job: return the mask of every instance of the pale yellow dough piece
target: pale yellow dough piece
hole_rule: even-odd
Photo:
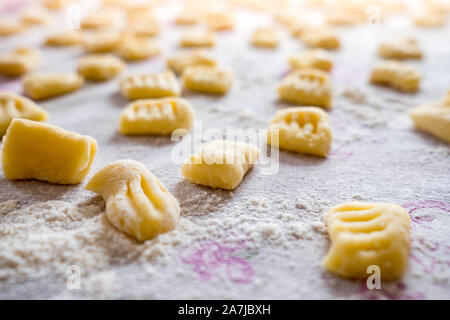
[[[119,18],[119,14],[116,10],[103,8],[102,10],[96,11],[89,14],[82,20],[80,26],[84,29],[98,29],[111,27],[117,22]]]
[[[124,62],[120,59],[112,55],[108,54],[92,54],[84,56],[79,60],[78,65],[78,73],[86,79],[94,81],[102,81],[110,79],[116,76],[122,71],[125,66]]]
[[[86,186],[87,190],[101,194],[106,203],[105,215],[111,224],[121,231],[134,237],[138,240],[143,241],[153,238],[158,235],[175,229],[180,213],[180,208],[177,200],[168,191],[162,184],[158,178],[145,167],[142,163],[132,160],[120,160],[109,164],[95,174]]]
[[[0,56],[0,74],[12,77],[21,75],[34,69],[40,64],[41,58],[41,54],[37,49],[25,47],[20,47],[16,49],[5,53]]]
[[[132,75],[124,79],[120,83],[120,89],[124,97],[132,100],[136,99],[155,98],[180,96],[181,88],[173,72],[169,71],[152,74],[140,74]]]
[[[303,41],[308,47],[319,48],[329,50],[340,49],[340,43],[339,39],[336,34],[333,30],[326,27],[311,27],[305,29],[300,36]]]
[[[44,6],[48,9],[58,11],[56,10],[60,10],[67,6],[72,0],[42,0],[41,2],[43,6]]]
[[[182,73],[187,67],[198,66],[216,66],[217,62],[203,50],[197,50],[193,52],[183,53],[185,52],[178,53],[167,59],[167,64],[174,72],[178,73]]]
[[[79,89],[83,85],[84,81],[82,77],[76,73],[68,72],[63,73],[39,73],[26,75],[23,79],[23,86],[25,94],[29,97],[36,100],[46,99],[52,97],[69,93]]]
[[[180,41],[180,46],[183,47],[213,47],[215,44],[215,39],[214,34],[209,32],[198,30],[193,30],[186,32],[182,37]]]
[[[443,100],[436,103],[433,103],[416,107],[410,110],[409,114],[415,125],[418,129],[429,133],[442,140],[450,143],[450,90],[446,96]]]
[[[279,44],[279,37],[277,29],[274,27],[263,27],[254,31],[252,35],[251,40],[252,45],[256,47],[269,48],[276,48]]]
[[[333,63],[331,55],[326,51],[322,49],[310,49],[312,50],[307,50],[295,55],[290,56],[288,59],[290,65],[292,69],[313,68],[320,69],[325,71],[329,71],[333,68]]]
[[[39,25],[48,23],[53,17],[51,13],[46,10],[43,9],[39,7],[33,7],[26,9],[22,14],[22,22],[26,24]]]
[[[45,42],[46,46],[53,46],[57,47],[72,46],[77,45],[82,43],[82,34],[78,31],[67,31],[59,33],[58,33],[48,36]]]
[[[308,68],[303,69],[298,69],[293,71],[284,78],[278,88],[278,93],[281,100],[309,106],[317,106],[329,109],[331,108],[332,94],[332,90],[328,74],[323,70]]]
[[[181,170],[184,177],[191,182],[211,187],[232,190],[238,187],[246,173],[251,169],[256,162],[259,155],[259,150],[256,146],[246,143],[227,140],[213,140],[202,145],[201,149],[196,153],[190,156],[182,165]]]
[[[395,204],[381,203],[350,202],[336,206],[330,209],[327,215],[327,226],[332,245],[322,263],[327,270],[344,277],[366,279],[371,275],[367,273],[367,268],[373,264],[380,268],[382,280],[393,280],[401,276],[405,271],[407,266],[410,247],[410,218],[408,212],[403,208]]]
[[[138,100],[131,103],[127,106],[120,116],[120,124],[119,131],[123,134],[144,134],[169,135],[177,129],[184,129],[189,130],[192,128],[194,120],[194,110],[187,100],[180,98],[162,98],[160,99],[154,99]]]
[[[394,59],[398,60],[411,59],[422,59],[422,51],[417,43],[416,39],[408,38],[395,38],[383,41],[380,45],[378,49],[378,55],[386,59]]]
[[[446,15],[439,12],[431,10],[424,10],[420,12],[417,12],[414,16],[414,21],[417,26],[424,27],[430,27],[432,28],[437,27],[441,27],[445,26],[446,22]]]
[[[24,23],[16,21],[2,20],[4,21],[0,21],[0,36],[9,36],[17,34],[25,30],[27,26]]]
[[[2,156],[3,169],[5,177],[11,180],[16,180],[35,179],[60,184],[76,184],[82,181],[87,174],[94,159],[97,151],[97,142],[91,137],[82,135],[72,132],[67,131],[59,127],[39,122],[22,119],[13,119],[3,139]]]
[[[131,22],[127,28],[126,31],[137,36],[149,37],[153,37],[159,34],[159,27],[157,21],[153,18],[139,18],[131,21]]]
[[[327,157],[332,140],[332,135],[327,113],[321,109],[316,107],[293,107],[277,111],[275,116],[270,122],[267,134],[268,144],[287,150],[302,153]],[[278,133],[278,142],[277,139],[277,131]]]
[[[15,118],[19,118],[37,121],[44,121],[48,119],[48,113],[31,100],[27,98],[11,92],[0,92],[0,138],[6,133],[7,129],[11,122]]]
[[[232,84],[233,79],[233,75],[231,71],[222,69],[212,66],[193,66],[187,68],[183,71],[181,79],[184,87],[190,90],[195,91],[211,94],[224,94],[228,92]]]
[[[200,21],[201,17],[201,15],[195,10],[184,10],[176,17],[175,22],[176,25],[192,25],[196,24]]]
[[[126,37],[119,45],[115,53],[127,61],[134,61],[143,60],[157,55],[160,53],[160,49],[151,41],[146,38],[136,36]]]
[[[96,53],[100,53],[111,52],[115,50],[120,44],[120,33],[112,30],[108,31],[101,30],[103,31],[95,31],[84,34],[83,39],[83,46],[87,52]]]
[[[205,19],[206,24],[210,30],[216,31],[220,31],[233,29],[234,25],[234,21],[232,17],[231,13],[225,12],[212,12],[214,13],[210,13],[206,14]]]
[[[401,91],[410,92],[416,92],[419,88],[421,77],[420,73],[414,68],[408,65],[401,62],[390,60],[378,62],[374,67],[371,73],[370,82],[374,84],[385,85]]]

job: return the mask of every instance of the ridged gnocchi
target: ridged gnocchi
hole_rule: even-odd
[[[331,246],[323,262],[324,268],[341,276],[364,279],[368,277],[367,266],[375,265],[379,267],[381,272],[381,280],[392,280],[402,276],[407,266],[410,247],[410,218],[408,212],[400,206],[387,203],[374,203],[352,202],[335,206],[329,210],[326,221],[329,235],[331,240]]]
[[[62,47],[67,46],[71,46],[78,45],[82,43],[82,35],[79,31],[73,30],[68,30],[70,31],[66,31],[54,34],[51,35],[46,38],[45,43],[48,46]]]
[[[296,152],[321,156],[327,156],[329,151],[332,140],[332,135],[327,113],[321,109],[316,107],[293,107],[277,111],[275,116],[270,122],[267,134],[268,144],[283,149]],[[276,139],[278,131],[278,141]]]
[[[381,43],[378,49],[378,55],[383,58],[388,59],[402,60],[405,59],[422,59],[422,51],[419,46],[416,40],[412,38],[395,38],[393,39],[387,39]]]
[[[232,190],[238,187],[246,173],[253,167],[257,160],[259,155],[259,150],[256,146],[246,143],[227,140],[213,140],[202,145],[199,151],[188,158],[182,165],[181,170],[184,177],[191,182],[211,187]]]
[[[83,85],[84,81],[82,77],[76,73],[68,72],[63,73],[38,73],[26,75],[23,79],[23,86],[25,94],[33,99],[37,100],[46,99],[52,97],[69,93],[79,89]]]
[[[169,71],[152,74],[140,74],[132,75],[124,79],[120,83],[120,89],[124,97],[132,100],[137,99],[154,98],[180,96],[181,88],[173,72]]]
[[[97,142],[91,137],[81,135],[77,133],[67,131],[59,127],[52,125],[34,121],[22,119],[13,119],[3,139],[2,156],[3,169],[5,177],[10,180],[18,180],[33,179],[60,184],[76,184],[82,181],[87,174],[94,159],[97,151]]]
[[[374,67],[371,74],[370,81],[371,83],[381,85],[385,85],[401,91],[410,92],[416,92],[419,88],[421,77],[420,73],[414,68],[408,65],[401,62],[390,60],[378,62]]]
[[[121,231],[130,235],[140,241],[144,241],[153,238],[158,235],[173,230],[176,226],[180,212],[180,208],[177,200],[168,191],[162,184],[158,178],[145,167],[142,163],[132,160],[120,160],[109,164],[102,169],[93,176],[86,186],[87,190],[101,194],[106,203],[105,215],[111,224]]]
[[[0,92],[0,138],[6,133],[7,129],[14,118],[20,118],[37,121],[44,121],[48,119],[48,113],[31,100],[11,92]]]
[[[279,42],[279,37],[277,29],[273,27],[264,27],[256,29],[252,35],[251,40],[252,45],[256,47],[269,48],[275,48],[278,46]]]
[[[215,37],[213,33],[205,31],[199,30],[190,30],[183,35],[180,41],[180,46],[183,47],[213,47],[215,44]]]
[[[36,49],[25,47],[20,47],[5,53],[0,56],[0,74],[11,77],[21,75],[34,69],[38,66],[41,60],[41,56],[40,52]]]
[[[307,50],[295,55],[289,56],[288,61],[292,69],[313,68],[320,69],[325,71],[329,71],[333,68],[333,63],[331,55],[326,51],[322,49],[310,49],[312,50]]]
[[[95,31],[84,34],[82,42],[85,50],[92,53],[100,53],[111,52],[115,50],[119,46],[120,42],[120,33],[112,30],[108,31],[100,30],[102,31]]]
[[[233,75],[231,71],[221,69],[217,67],[211,66],[193,66],[185,69],[182,74],[181,80],[185,88],[190,90],[195,91],[211,94],[223,94],[227,93],[230,88],[232,84],[233,79]]]
[[[431,134],[438,138],[450,143],[450,90],[446,97],[441,101],[416,107],[410,110],[409,114],[415,125],[418,129]]]
[[[81,75],[86,79],[94,81],[102,81],[110,79],[116,76],[122,71],[125,66],[124,62],[120,59],[112,55],[108,54],[90,54],[83,57],[79,59],[77,72]]]
[[[197,51],[185,53],[183,52],[176,54],[171,57],[167,58],[167,64],[174,72],[178,73],[182,73],[187,67],[198,66],[202,65],[203,66],[216,66],[216,61],[203,50],[195,50]]]
[[[120,124],[119,131],[123,134],[145,134],[170,135],[175,129],[184,129],[189,130],[192,128],[194,120],[194,110],[187,100],[180,98],[163,98],[161,99],[154,99],[138,100],[131,103],[127,106],[120,116]]]
[[[295,70],[282,79],[280,86],[278,88],[278,92],[280,99],[287,102],[291,102],[309,106],[317,106],[325,108],[331,108],[332,94],[332,90],[328,74],[323,70],[308,68],[300,69]]]
[[[157,46],[151,41],[145,38],[134,36],[126,37],[118,46],[116,50],[116,54],[122,58],[128,61],[134,61],[143,60],[157,55],[161,52],[158,46]]]
[[[302,39],[306,46],[314,48],[320,48],[329,50],[338,49],[340,48],[340,43],[339,39],[336,34],[333,30],[325,27],[311,27],[305,29],[301,34],[300,38]]]

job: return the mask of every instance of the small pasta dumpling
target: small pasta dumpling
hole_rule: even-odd
[[[87,80],[96,81],[104,81],[112,78],[119,74],[123,69],[125,67],[125,63],[120,59],[110,54],[90,54],[83,57],[79,59],[77,72],[81,75]]]
[[[207,66],[201,65],[199,66],[194,66],[186,68],[183,72],[181,79],[184,87],[190,90],[200,92],[211,94],[216,94],[221,95],[227,93],[231,87],[233,79],[233,75],[231,71],[218,68],[214,66]]]
[[[128,61],[135,61],[147,59],[154,56],[158,55],[160,53],[160,49],[151,41],[146,38],[135,36],[129,36],[122,40],[118,46],[116,50],[116,54],[122,58]]]
[[[59,73],[35,73],[26,75],[23,79],[23,88],[26,95],[31,98],[36,100],[40,100],[69,93],[78,89],[83,86],[84,81],[82,77],[76,73],[70,72],[63,72]]]
[[[112,9],[103,9],[101,10],[92,12],[87,15],[81,22],[80,26],[84,29],[96,29],[107,28],[111,27],[115,25],[119,18],[119,11]]]
[[[33,70],[40,64],[41,59],[41,55],[39,50],[32,48],[24,47],[20,47],[8,52],[7,52],[0,56],[0,74],[11,77],[18,76]]]
[[[256,29],[252,35],[251,40],[252,45],[256,47],[269,48],[275,48],[278,46],[279,42],[279,37],[277,29],[274,27],[262,27],[257,29]]]
[[[144,134],[165,135],[170,135],[174,131],[178,129],[184,129],[189,130],[192,128],[194,120],[194,110],[187,100],[180,98],[162,98],[160,99],[150,99],[138,100],[131,103],[126,107],[120,116],[120,124],[119,129],[120,133],[128,135],[140,135]]]
[[[340,43],[339,39],[334,30],[330,29],[326,27],[310,27],[303,31],[300,37],[303,41],[306,46],[314,48],[320,48],[328,50],[340,49]]]
[[[178,53],[167,59],[167,64],[170,69],[179,74],[183,72],[186,68],[194,66],[209,66],[214,67],[217,63],[212,57],[202,50],[194,50],[196,51],[186,53],[184,52]]]
[[[306,50],[298,54],[290,56],[288,59],[288,61],[292,69],[310,68],[314,68],[319,69],[326,71],[330,71],[333,67],[333,63],[331,55],[326,51],[322,49],[309,49],[311,50]]]
[[[60,10],[67,6],[72,0],[41,0],[41,4],[45,7],[50,10],[54,10],[55,11]]]
[[[401,62],[391,60],[387,60],[378,62],[374,67],[371,74],[370,82],[374,84],[388,86],[401,91],[408,92],[416,92],[419,88],[421,77],[420,73],[414,68],[408,65]]]
[[[309,154],[327,157],[332,141],[332,135],[327,113],[321,109],[316,107],[293,107],[277,111],[275,116],[270,122],[267,134],[268,144],[283,149],[300,153]]]
[[[26,29],[27,25],[23,23],[18,21],[7,20],[3,20],[1,21],[0,22],[0,36],[9,36],[17,34],[22,32]]]
[[[374,265],[378,266],[381,272],[380,276],[382,280],[394,280],[401,276],[406,270],[410,248],[410,218],[408,212],[399,205],[387,203],[350,202],[333,207],[327,213],[326,222],[332,245],[323,261],[323,266],[329,271],[345,277],[364,279],[368,278],[367,267]]]
[[[213,47],[215,44],[215,38],[213,33],[201,30],[190,30],[183,35],[180,41],[180,46],[183,47]]]
[[[82,35],[79,31],[73,30],[69,30],[71,31],[66,31],[48,36],[45,41],[45,45],[50,46],[61,47],[78,45],[82,43]]]
[[[30,7],[25,10],[22,14],[22,22],[26,24],[37,25],[39,25],[46,24],[52,20],[53,16],[50,12],[39,7]]]
[[[201,18],[201,15],[195,10],[184,10],[176,17],[175,22],[176,25],[194,25],[200,22]]]
[[[108,164],[93,176],[86,186],[86,190],[101,194],[106,203],[105,214],[109,222],[119,230],[134,237],[141,242],[155,237],[160,234],[173,230],[176,226],[180,213],[180,207],[178,202],[174,196],[164,187],[160,180],[141,163],[133,160],[120,160]]]
[[[159,28],[157,20],[152,17],[151,17],[144,18],[140,18],[131,20],[129,25],[128,25],[126,31],[137,36],[149,37],[153,37],[158,35],[159,33]]]
[[[97,31],[89,32],[83,35],[83,46],[87,52],[95,53],[99,53],[112,52],[117,48],[120,43],[120,36],[121,36],[119,32],[113,30],[107,31],[101,30],[103,31]]]
[[[82,181],[89,171],[97,151],[97,143],[91,136],[84,136],[77,133],[67,131],[59,127],[45,123],[22,119],[13,119],[3,139],[2,157],[3,169],[6,178],[10,180],[22,180],[33,179],[60,184],[76,184]]]
[[[220,188],[228,190],[233,190],[238,187],[246,173],[253,167],[257,160],[259,155],[259,148],[251,144],[226,140],[213,140],[202,145],[199,151],[188,158],[182,165],[181,170],[184,177],[191,182],[215,188]]]
[[[166,71],[164,72],[149,74],[137,74],[129,76],[120,82],[120,89],[124,97],[132,100],[136,99],[155,98],[180,96],[181,88],[174,73],[170,71]]]
[[[234,21],[231,14],[228,12],[213,12],[205,15],[205,20],[206,24],[210,30],[216,31],[220,31],[233,29],[234,25]]]
[[[332,94],[332,90],[328,74],[322,70],[310,68],[306,68],[304,69],[299,69],[295,70],[282,79],[280,86],[278,88],[278,92],[280,99],[287,102],[291,102],[309,106],[319,106],[327,109],[331,108]]]
[[[432,103],[419,106],[414,108],[410,110],[409,114],[415,125],[418,129],[428,133],[446,142],[450,143],[450,90],[446,96],[443,100],[436,103]]]
[[[36,121],[44,121],[48,119],[48,114],[46,111],[31,100],[24,97],[11,92],[0,92],[0,138],[6,133],[7,129],[14,118],[18,118],[31,120]]]
[[[422,51],[414,38],[394,38],[392,39],[387,39],[381,43],[378,49],[378,55],[383,58],[388,59],[402,60],[405,59],[422,59]]]
[[[441,27],[445,26],[446,22],[446,15],[436,11],[428,9],[425,9],[415,13],[413,17],[414,22],[416,26],[430,28]]]

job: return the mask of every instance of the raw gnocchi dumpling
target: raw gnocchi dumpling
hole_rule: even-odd
[[[112,27],[116,23],[119,18],[119,14],[116,10],[108,9],[102,9],[102,10],[92,12],[85,17],[81,22],[80,26],[84,29],[98,29]]]
[[[4,20],[0,22],[0,36],[9,36],[20,33],[26,29],[26,25],[23,23],[18,21],[14,21]]]
[[[211,33],[206,31],[198,30],[190,30],[183,35],[180,42],[180,46],[183,47],[213,47],[215,43],[215,39],[214,34]]]
[[[184,52],[176,54],[173,56],[167,59],[167,64],[174,72],[178,73],[182,73],[186,68],[194,66],[216,66],[216,61],[203,50],[197,50],[193,52],[184,53]]]
[[[116,31],[112,30],[107,31],[103,30],[98,31],[90,32],[83,35],[83,46],[87,52],[96,53],[112,52],[119,46],[120,42],[120,33]]]
[[[298,69],[293,71],[284,78],[278,88],[278,93],[281,100],[289,102],[297,103],[302,105],[317,106],[325,108],[331,108],[332,90],[328,74],[323,70],[308,68],[303,69]]]
[[[110,79],[116,76],[122,71],[125,66],[124,62],[120,59],[112,55],[108,54],[92,54],[90,55],[86,55],[79,59],[77,71],[86,79],[94,81],[102,81]]]
[[[53,34],[47,37],[44,43],[48,46],[62,47],[67,46],[72,46],[77,45],[82,43],[82,35],[79,31],[73,30],[68,30],[70,31],[66,31],[59,33]]]
[[[420,73],[414,68],[408,65],[401,62],[390,60],[378,62],[374,67],[371,73],[370,82],[374,84],[385,85],[401,91],[410,92],[416,92],[419,88],[421,77]]]
[[[15,118],[20,118],[32,120],[37,121],[44,121],[48,119],[48,113],[31,100],[11,92],[0,92],[0,138],[5,134],[7,129],[11,122]]]
[[[151,41],[146,38],[139,37],[135,36],[129,36],[124,39],[119,45],[116,50],[116,52],[119,56],[128,61],[136,61],[146,59],[157,55],[160,53],[160,49]]]
[[[410,247],[410,218],[408,212],[400,206],[388,203],[374,203],[352,202],[335,206],[329,210],[326,221],[329,235],[331,240],[331,246],[323,262],[324,268],[341,276],[364,279],[368,278],[367,267],[373,265],[379,266],[382,280],[393,280],[402,275],[406,269],[407,265]]]
[[[139,18],[131,20],[131,22],[127,28],[127,32],[129,32],[137,36],[150,37],[152,37],[158,35],[159,31],[159,27],[157,22],[155,18],[149,17],[139,17]]]
[[[48,11],[38,7],[31,7],[27,9],[22,13],[22,22],[26,24],[39,25],[48,23],[53,17]]]
[[[263,27],[261,28],[257,28],[252,35],[251,41],[252,45],[256,47],[269,48],[275,48],[278,46],[279,42],[279,37],[276,28],[272,27]]]
[[[194,183],[216,188],[231,190],[235,189],[241,182],[246,173],[253,167],[257,160],[259,155],[259,150],[256,146],[246,143],[227,140],[213,140],[202,145],[199,151],[188,158],[182,165],[181,170],[184,177],[188,180]]]
[[[149,74],[140,74],[132,75],[124,79],[120,83],[120,89],[124,97],[131,99],[137,99],[154,98],[180,96],[181,88],[174,73],[170,71],[166,71],[164,72]]]
[[[409,114],[413,121],[416,127],[421,130],[427,132],[444,141],[450,143],[450,90],[442,101],[435,103],[419,106],[412,109]]]
[[[0,56],[0,74],[7,76],[18,76],[30,71],[36,68],[39,64],[41,60],[41,56],[40,52],[36,49],[25,47],[20,47],[16,49],[5,53]]]
[[[310,49],[312,50],[307,50],[298,54],[290,56],[288,59],[290,65],[292,69],[313,68],[320,69],[325,71],[329,71],[333,68],[333,63],[331,55],[326,51],[322,49]]]
[[[419,46],[416,40],[412,38],[394,38],[392,39],[388,39],[381,43],[378,49],[378,55],[386,59],[394,59],[398,60],[409,59],[422,59],[422,51]]]
[[[305,29],[301,34],[301,38],[305,44],[309,47],[326,49],[327,50],[331,50],[340,48],[340,42],[336,34],[333,30],[326,27],[311,27]]]
[[[124,134],[146,134],[169,135],[177,129],[184,129],[189,130],[192,128],[194,120],[194,110],[187,100],[180,98],[163,98],[161,99],[154,99],[138,100],[129,104],[122,113],[120,117],[120,124],[119,131]]]
[[[91,136],[84,136],[77,133],[67,131],[59,127],[52,125],[34,121],[22,119],[13,119],[3,139],[2,156],[3,169],[6,179],[15,180],[35,179],[60,184],[76,184],[82,181],[87,174],[94,159],[97,151],[97,143]]]
[[[205,21],[206,19],[206,25],[207,25],[209,29],[216,31],[220,31],[233,29],[234,25],[234,22],[231,14],[226,12],[211,12],[213,13],[206,14]]]
[[[145,167],[142,163],[132,160],[120,160],[109,164],[95,174],[86,186],[87,190],[101,194],[106,203],[105,215],[111,224],[121,231],[130,235],[141,241],[145,241],[175,228],[180,214],[180,208],[177,200],[168,191],[162,184],[158,178]]]
[[[233,76],[232,72],[227,70],[221,69],[217,67],[211,66],[192,66],[194,67],[189,67],[184,70],[181,79],[184,87],[190,90],[195,91],[212,94],[223,94],[227,93],[230,88],[232,84]]]
[[[274,118],[270,122],[267,134],[268,144],[287,150],[302,153],[323,156],[327,156],[329,151],[332,139],[332,135],[330,127],[327,113],[321,109],[316,107],[291,107],[277,112]],[[278,141],[277,138],[277,131],[278,133]]]
[[[39,73],[26,75],[23,79],[23,85],[25,94],[33,99],[38,100],[44,99],[69,93],[78,89],[83,85],[84,81],[82,77],[76,73],[68,72],[63,73]]]

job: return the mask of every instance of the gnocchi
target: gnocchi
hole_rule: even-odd
[[[377,265],[381,272],[381,280],[392,280],[402,276],[407,266],[410,247],[410,218],[408,212],[398,205],[386,203],[375,203],[351,202],[332,207],[327,214],[326,222],[332,245],[323,261],[324,268],[341,276],[364,279],[368,278],[367,267],[371,265]]]
[[[78,73],[86,79],[94,81],[102,81],[110,79],[116,76],[122,71],[125,66],[124,62],[118,58],[112,55],[108,54],[90,54],[92,55],[87,55],[81,58],[78,63]]]
[[[65,94],[72,92],[78,89],[83,85],[84,81],[82,77],[76,73],[67,72],[65,73],[39,73],[26,75],[23,79],[23,86],[25,94],[32,99],[39,100]]]
[[[183,35],[180,41],[180,46],[183,47],[213,47],[215,44],[215,38],[213,34],[209,32],[198,30],[193,30],[189,31]]]
[[[391,60],[378,62],[374,67],[371,74],[370,82],[374,84],[385,85],[401,91],[410,92],[416,92],[419,88],[421,77],[420,73],[412,67],[404,63]]]
[[[22,22],[26,24],[31,24],[35,25],[45,24],[49,22],[52,18],[53,17],[48,11],[41,9],[38,7],[35,8],[33,7],[24,11],[22,15]]]
[[[60,184],[76,184],[82,181],[87,174],[94,159],[97,151],[97,142],[91,137],[67,131],[57,126],[24,119],[13,119],[3,139],[2,157],[3,169],[6,178],[10,180],[18,180],[33,179]]]
[[[59,33],[48,36],[45,42],[46,46],[53,46],[57,47],[70,46],[78,45],[82,43],[82,34],[78,31],[67,31]]]
[[[246,173],[253,167],[259,155],[259,150],[256,146],[246,143],[227,140],[213,140],[202,145],[199,151],[188,158],[182,165],[181,170],[184,177],[191,182],[215,188],[220,188],[229,190],[233,190],[238,187]]]
[[[220,69],[216,67],[210,66],[194,66],[184,69],[181,79],[184,87],[190,90],[195,91],[212,94],[226,94],[232,85],[233,75],[231,71]]]
[[[177,16],[175,20],[175,24],[180,25],[192,25],[197,24],[200,20],[200,15],[196,12],[193,10],[187,10],[183,11]]]
[[[187,67],[196,66],[216,66],[216,61],[211,57],[203,50],[197,50],[197,51],[186,53],[179,53],[167,59],[167,64],[174,72],[178,73],[182,73]]]
[[[389,39],[381,43],[378,49],[378,56],[388,59],[396,59],[400,60],[407,59],[422,59],[422,52],[415,39],[409,38],[399,38],[397,39]]]
[[[332,139],[332,135],[327,114],[322,109],[315,107],[292,107],[277,112],[275,116],[270,122],[267,135],[268,144],[287,150],[296,152],[321,156],[327,156],[329,151]],[[278,131],[278,140],[276,139]]]
[[[419,106],[411,109],[409,114],[415,125],[418,129],[431,134],[440,139],[449,143],[450,143],[450,90],[442,101],[436,103]]]
[[[272,27],[263,27],[265,28],[260,28],[254,31],[251,40],[252,45],[256,47],[271,48],[275,48],[279,45],[279,40],[278,33],[276,29]]]
[[[7,52],[0,56],[0,74],[12,77],[21,75],[34,69],[38,66],[41,60],[41,56],[40,52],[36,49],[25,47],[20,47],[16,49],[9,52]]]
[[[148,18],[139,18],[134,20],[133,19],[131,24],[127,27],[127,31],[137,36],[150,37],[151,37],[155,36],[159,34],[159,27],[157,22],[154,18],[150,18],[146,17]]]
[[[152,42],[145,38],[137,37],[132,36],[125,39],[121,42],[115,52],[122,58],[128,61],[136,61],[146,59],[157,55],[160,53],[160,49]]]
[[[120,124],[119,131],[123,134],[146,134],[169,135],[177,129],[184,129],[189,130],[192,128],[194,120],[194,110],[187,100],[180,98],[163,98],[161,99],[156,99],[138,100],[131,103],[127,106],[120,116]]]
[[[180,96],[181,88],[173,72],[169,71],[162,72],[153,74],[143,74],[131,75],[120,82],[120,89],[124,97],[134,100],[135,99],[154,98]]]
[[[40,107],[31,100],[11,92],[0,92],[0,138],[5,134],[7,129],[11,122],[15,118],[20,118],[32,120],[37,121],[45,121],[48,117],[48,113],[44,109]]]
[[[304,69],[298,69],[293,71],[284,78],[278,88],[278,93],[281,100],[296,103],[303,105],[317,106],[325,108],[331,108],[332,92],[330,81],[327,73],[318,69],[306,68]]]
[[[105,214],[109,222],[119,230],[132,236],[140,241],[144,241],[153,238],[158,235],[175,229],[180,213],[180,208],[178,202],[175,197],[170,194],[157,177],[146,168],[142,163],[132,160],[120,160],[109,164],[95,174],[86,186],[87,190],[101,194],[106,203],[106,207]]]
[[[329,50],[338,49],[340,48],[340,43],[339,39],[333,30],[323,27],[308,27],[301,33],[300,37],[303,41],[308,47],[316,48],[320,48]]]
[[[102,10],[93,12],[87,15],[81,22],[80,26],[84,29],[96,29],[107,28],[113,26],[118,19],[118,14],[115,10],[107,9]]]
[[[83,37],[83,46],[87,52],[96,53],[112,52],[117,48],[120,43],[120,34],[116,31],[96,31],[87,33]]]
[[[232,17],[231,14],[222,12],[212,12],[214,13],[210,13],[206,14],[205,18],[206,20],[206,24],[210,30],[216,31],[220,31],[233,29],[234,25],[234,22]]]
[[[16,21],[15,21],[4,20],[0,21],[0,36],[9,36],[17,34],[25,30],[26,29],[26,25],[24,23]]]
[[[333,63],[331,55],[326,51],[322,49],[310,49],[312,50],[307,50],[296,55],[293,55],[288,58],[288,61],[292,69],[310,68],[314,68],[319,69],[326,71],[330,71],[333,67]]]

